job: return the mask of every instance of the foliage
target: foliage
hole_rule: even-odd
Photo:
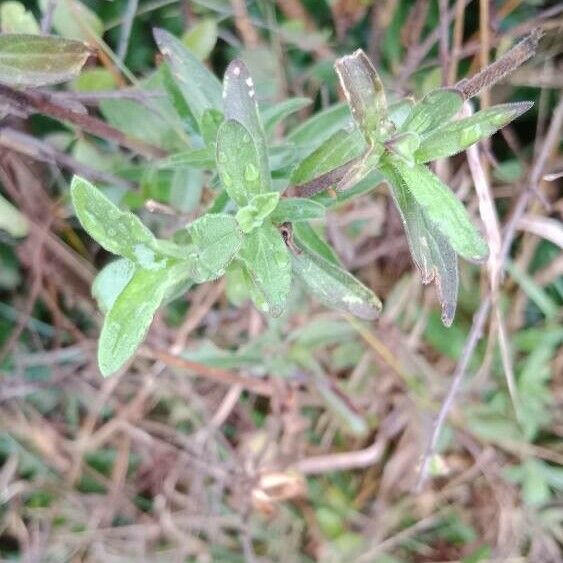
[[[478,13],[479,4],[468,4],[462,18],[452,2],[234,2],[219,0],[174,3],[85,0],[21,2],[10,0],[0,5],[0,498],[0,558],[164,560],[271,561],[474,561],[517,556],[536,561],[558,561],[561,537],[559,424],[561,331],[560,224],[556,219],[557,139],[552,126],[562,118],[552,67],[554,12],[530,2]],[[512,74],[536,49],[541,32],[514,40],[541,20],[548,31],[534,60]],[[428,478],[421,495],[414,484],[428,461]],[[439,440],[428,449],[433,418]],[[419,284],[435,283],[437,297]],[[437,10],[446,4],[454,20]],[[451,384],[456,395],[444,402]]]

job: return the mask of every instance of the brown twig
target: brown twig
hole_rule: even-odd
[[[133,183],[110,173],[98,170],[79,161],[62,151],[60,151],[47,143],[20,131],[6,127],[0,129],[0,145],[6,148],[27,156],[39,161],[50,163],[57,163],[62,166],[90,179],[102,181],[116,186],[120,186],[130,189],[135,186]]]
[[[539,41],[542,35],[541,29],[537,28],[514,47],[499,59],[469,79],[464,79],[456,84],[456,88],[460,89],[466,98],[468,99],[476,95],[484,89],[490,87],[501,80],[520,66],[534,55]]]
[[[0,83],[0,96],[6,99],[17,108],[38,113],[69,123],[105,140],[112,141],[143,156],[160,158],[166,155],[165,151],[159,148],[128,136],[101,120],[86,114],[74,112],[65,107],[54,102],[48,95],[31,90],[23,92]]]

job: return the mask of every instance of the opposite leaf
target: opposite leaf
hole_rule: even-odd
[[[189,224],[186,228],[193,250],[193,265],[189,276],[198,283],[213,280],[224,274],[227,267],[241,247],[243,236],[235,218],[226,214],[213,214],[209,213]]]
[[[430,91],[424,98],[414,105],[406,119],[401,126],[401,131],[410,131],[421,135],[436,128],[441,126],[449,121],[462,107],[464,100],[462,93],[458,90],[453,88],[448,89],[443,88]]]
[[[224,75],[223,96],[225,118],[229,120],[236,120],[244,126],[250,135],[258,153],[258,171],[261,183],[264,187],[265,192],[271,191],[270,186],[271,182],[268,161],[268,151],[266,138],[255,97],[255,87],[247,67],[239,58],[230,63]]]
[[[366,146],[364,138],[356,128],[352,133],[341,129],[333,134],[315,150],[299,163],[299,164],[293,171],[291,177],[291,183],[297,185],[307,182],[338,167],[359,156]]]
[[[363,319],[370,320],[375,318],[379,315],[382,305],[380,301],[374,293],[348,272],[317,254],[302,248],[302,252],[293,255],[293,269],[313,296],[329,306],[348,312]]]
[[[248,205],[239,209],[236,215],[236,219],[241,229],[245,233],[249,233],[262,225],[264,221],[274,210],[278,204],[280,197],[279,192],[268,192],[268,193],[256,195],[251,200]]]
[[[240,122],[233,120],[225,121],[220,127],[217,136],[217,153],[216,157],[219,175],[223,184],[231,199],[240,207],[247,205],[253,196],[269,191],[263,182],[260,173],[260,157],[253,139],[247,129]]]
[[[499,105],[484,109],[467,118],[447,124],[433,131],[423,139],[420,147],[415,154],[416,161],[422,163],[456,154],[482,139],[487,138],[532,107],[533,102],[519,102]]]
[[[445,326],[450,326],[453,321],[457,302],[458,282],[458,276],[457,257],[451,246],[445,238],[432,224],[425,216],[422,210],[400,177],[388,168],[385,172],[391,188],[391,192],[395,203],[400,213],[405,229],[412,257],[421,274],[422,282],[426,284],[435,280],[442,309],[442,320]]]
[[[1,34],[0,39],[0,82],[14,86],[28,86],[35,87],[61,83],[70,80],[77,75],[89,56],[90,51],[86,45],[80,42],[55,37],[23,34]]]
[[[92,184],[80,177],[74,176],[71,186],[71,195],[77,216],[85,230],[104,248],[110,252],[124,257],[148,270],[159,270],[164,267],[165,259],[158,252],[158,244],[152,232],[132,213],[122,211],[116,206]]]
[[[245,237],[243,245],[239,254],[239,258],[244,264],[250,276],[264,298],[263,309],[273,316],[279,316],[283,311],[291,284],[291,260],[289,252],[278,230],[271,223],[267,222]],[[259,308],[262,303],[256,303]]]
[[[374,67],[365,53],[360,49],[352,54],[336,60],[335,67],[353,117],[369,143],[383,138],[389,129],[389,123],[387,113],[387,105],[383,85]]]
[[[446,238],[457,253],[469,260],[482,260],[487,256],[488,252],[487,244],[472,223],[464,207],[447,186],[424,165],[416,165],[412,167],[396,158],[391,165],[394,170],[401,178],[416,201],[421,207],[425,215]]]
[[[101,373],[105,376],[115,373],[133,354],[146,335],[155,313],[163,300],[168,283],[167,269],[163,272],[139,269],[117,297],[105,318],[98,345],[98,361]]]

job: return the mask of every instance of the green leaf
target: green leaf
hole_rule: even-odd
[[[325,218],[326,210],[323,205],[312,200],[304,198],[285,198],[280,200],[277,206],[271,215],[271,219],[274,224],[281,224],[287,222],[299,222]]]
[[[229,120],[235,120],[245,127],[256,148],[258,156],[258,169],[260,182],[265,192],[271,191],[271,181],[268,162],[268,149],[264,130],[255,97],[255,85],[245,64],[239,59],[235,59],[228,66],[224,76],[223,91],[225,118]]]
[[[408,131],[407,132],[398,134],[385,141],[384,146],[395,155],[401,158],[406,162],[410,164],[414,164],[414,154],[420,145],[420,137],[415,133]]]
[[[383,85],[375,69],[363,50],[359,49],[352,54],[336,60],[335,69],[337,73],[353,117],[368,142],[371,143],[384,137],[391,127],[388,120],[387,105]]]
[[[15,34],[19,33],[30,34],[40,34],[40,28],[31,11],[27,11],[25,7],[22,3],[15,1],[4,1],[0,7],[0,32],[8,34]]]
[[[105,313],[111,309],[117,298],[131,280],[136,270],[135,264],[129,260],[124,258],[120,258],[109,263],[97,274],[92,285],[92,295],[95,299],[100,310]]]
[[[80,177],[74,176],[71,186],[71,196],[77,216],[85,230],[104,248],[110,252],[125,257],[146,269],[153,270],[161,270],[165,264],[163,257],[157,253],[158,249],[157,241],[151,231],[132,213],[122,211],[116,206],[92,184]]]
[[[212,109],[208,109],[203,112],[200,126],[201,134],[206,145],[213,145],[216,141],[218,130],[224,119],[222,112]]]
[[[267,222],[260,228],[255,230],[245,237],[243,245],[239,254],[239,258],[245,266],[263,301],[259,302],[254,298],[257,307],[275,317],[280,315],[283,311],[291,285],[291,260],[289,252],[278,230],[271,223]]]
[[[312,99],[296,97],[287,99],[272,106],[262,110],[262,117],[265,131],[269,134],[271,134],[276,126],[281,122],[294,113],[308,106],[312,103]]]
[[[218,31],[217,20],[210,18],[203,18],[198,21],[187,31],[183,34],[182,41],[187,48],[201,61],[208,58],[216,44],[218,36]]]
[[[149,96],[153,93],[161,94],[165,87],[167,65],[162,65],[159,69],[141,82],[141,91],[149,93],[148,99],[143,102],[134,100],[122,99],[105,99],[100,101],[100,108],[104,116],[109,123],[127,135],[141,140],[169,151],[181,150],[190,145],[188,137],[183,128],[176,109],[172,102],[165,96]]]
[[[498,130],[531,108],[533,104],[532,102],[518,102],[507,104],[499,105],[484,109],[467,118],[452,122],[436,129],[423,139],[420,147],[415,154],[416,161],[422,163],[454,155],[464,150],[471,145],[494,134]]]
[[[294,129],[287,135],[286,140],[292,142],[307,154],[309,154],[317,148],[331,136],[339,130],[346,126],[350,123],[350,110],[346,104],[336,104],[317,113]]]
[[[70,80],[79,73],[90,53],[89,49],[82,43],[56,37],[21,34],[1,34],[0,39],[0,82],[14,86],[30,86],[34,87],[60,83]]]
[[[236,220],[233,216],[225,214],[213,214],[209,213],[190,223],[186,228],[193,250],[191,256],[195,261],[189,276],[199,283],[212,280],[224,274],[227,267],[241,247],[243,236]]]
[[[83,3],[77,0],[57,0],[52,16],[52,20],[53,28],[62,36],[66,38],[87,41],[93,41],[103,35],[103,23],[99,17]],[[39,0],[40,7],[43,14],[49,9],[49,0]]]
[[[410,131],[420,135],[433,130],[448,122],[462,107],[464,100],[463,94],[458,90],[454,88],[442,88],[430,91],[422,100],[415,104],[408,116],[401,126],[401,131]]]
[[[72,90],[79,92],[94,92],[115,90],[117,86],[116,77],[112,72],[105,68],[98,67],[84,70],[75,78],[71,84]]]
[[[414,105],[414,100],[409,97],[397,101],[389,105],[388,110],[390,120],[394,125],[396,129],[400,129],[410,114]]]
[[[258,150],[248,130],[238,121],[230,120],[223,123],[219,129],[217,137],[217,164],[220,178],[222,183],[232,200],[240,207],[247,205],[253,196],[269,191],[267,185],[263,184],[260,172],[260,159]]]
[[[465,258],[471,260],[482,260],[488,255],[488,248],[486,243],[471,221],[464,207],[447,186],[424,165],[411,166],[399,160],[394,160],[391,165],[404,182],[406,186],[427,217],[433,224],[445,237],[456,252]]]
[[[293,270],[302,281],[309,292],[322,302],[331,307],[347,312],[364,319],[370,320],[376,318],[380,313],[382,306],[381,302],[373,292],[348,272],[316,253],[303,248],[301,252],[293,255]]]
[[[268,192],[268,193],[256,195],[251,200],[245,207],[240,208],[236,215],[236,219],[241,229],[245,233],[249,233],[262,225],[264,221],[274,210],[278,204],[280,197],[279,192]]]
[[[169,282],[167,268],[161,271],[138,269],[129,282],[119,294],[105,317],[98,345],[98,362],[102,375],[107,376],[116,372],[133,354],[144,338],[155,314],[163,299]]]
[[[27,235],[29,228],[28,222],[25,216],[14,206],[0,194],[0,229],[4,230],[14,237],[23,237]]]
[[[328,138],[315,150],[304,159],[293,171],[291,177],[291,183],[297,185],[307,182],[321,175],[330,171],[360,155],[366,146],[364,139],[360,132],[357,130],[350,132],[340,129]]]
[[[293,225],[293,237],[300,247],[308,249],[311,252],[318,254],[330,262],[340,267],[341,262],[334,252],[331,246],[318,234],[316,230],[312,228],[310,224],[305,222],[298,222]]]
[[[209,147],[197,149],[191,149],[173,154],[167,158],[159,162],[159,166],[163,168],[178,168],[189,167],[199,169],[213,169],[216,163],[214,151]]]
[[[458,290],[458,270],[457,257],[451,246],[445,238],[432,224],[427,218],[400,176],[388,167],[383,170],[390,184],[392,196],[401,216],[406,232],[412,258],[420,272],[423,284],[427,284],[435,280],[442,309],[442,321],[445,326],[451,326],[455,315]]]
[[[336,189],[340,191],[346,191],[351,189],[364,179],[378,167],[384,150],[382,145],[378,143],[369,147],[367,151],[356,162],[351,165],[341,179],[337,182]]]
[[[163,88],[166,92],[168,100],[171,105],[179,117],[182,124],[185,130],[192,134],[199,132],[199,125],[193,113],[177,83],[169,64],[165,62],[159,66],[158,72],[160,72]]]
[[[213,109],[220,110],[222,106],[222,92],[221,85],[217,78],[183,45],[181,41],[165,30],[156,28],[154,32],[154,37],[161,52],[170,66],[174,77],[179,88],[195,119],[200,123],[203,113],[206,109]]]

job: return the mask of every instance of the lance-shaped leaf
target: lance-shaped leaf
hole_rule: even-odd
[[[104,248],[114,254],[120,255],[136,263],[145,269],[158,270],[164,268],[164,258],[159,253],[159,245],[152,232],[132,213],[122,211],[109,200],[103,193],[90,183],[82,178],[75,176],[72,181],[71,188],[71,196],[77,216],[85,230]]]
[[[445,238],[432,224],[427,218],[400,176],[389,167],[385,167],[383,171],[389,182],[393,198],[401,216],[405,229],[412,257],[421,274],[422,282],[426,284],[435,280],[442,309],[442,322],[449,327],[453,321],[457,302],[458,284],[458,274],[457,257],[451,246]]]
[[[293,254],[292,261],[294,271],[303,282],[308,291],[315,297],[327,305],[350,313],[361,318],[369,320],[376,318],[381,310],[382,304],[373,292],[348,272],[314,252],[310,252],[307,248],[303,247],[299,253]]]
[[[312,103],[312,99],[296,97],[297,98],[290,98],[274,105],[266,108],[262,110],[263,123],[265,131],[269,134],[273,132],[275,127],[281,122],[294,113],[308,106]]]
[[[221,85],[217,78],[185,47],[181,41],[163,29],[154,29],[154,36],[159,48],[169,65],[178,86],[195,119],[200,123],[205,110],[210,109],[221,110],[222,104],[222,90]]]
[[[191,149],[173,154],[167,158],[158,163],[159,167],[164,168],[182,168],[187,167],[199,169],[211,169],[215,167],[216,162],[215,151],[210,147],[203,147],[205,148]]]
[[[332,135],[306,158],[302,160],[292,173],[291,178],[291,183],[297,185],[305,183],[334,169],[359,156],[366,147],[365,141],[361,133],[357,130],[350,132],[340,129]]]
[[[366,138],[370,144],[380,139],[389,131],[390,124],[388,120],[386,99],[383,85],[375,69],[364,51],[360,49],[351,54],[336,60],[335,67],[353,117]]]
[[[236,219],[232,215],[222,214],[206,214],[188,225],[186,229],[188,234],[193,265],[190,272],[190,277],[199,283],[215,279],[224,274],[227,267],[241,247],[243,236]]]
[[[168,270],[160,271],[153,271],[140,268],[134,274],[130,280],[114,301],[105,318],[98,345],[98,364],[103,375],[107,376],[117,371],[133,354],[146,335],[155,313],[162,301],[169,283]]]
[[[87,46],[80,42],[56,37],[22,34],[1,34],[0,39],[0,82],[14,86],[29,86],[34,87],[60,83],[69,80],[77,75],[89,56],[90,52]]]
[[[318,112],[313,115],[290,132],[286,137],[287,141],[292,142],[307,154],[309,154],[317,148],[331,136],[339,130],[347,126],[351,123],[351,117],[349,108],[346,104],[340,103]]]
[[[274,224],[281,224],[287,222],[292,223],[324,218],[326,214],[326,210],[323,205],[307,198],[285,198],[280,200],[277,206],[271,215],[271,219]]]
[[[283,311],[290,288],[291,282],[291,260],[289,252],[278,230],[271,223],[267,222],[246,236],[238,257],[243,263],[256,287],[264,300],[262,304],[253,298],[257,306],[273,316],[279,316]]]
[[[236,120],[246,128],[252,139],[258,153],[258,169],[260,181],[266,192],[271,191],[271,182],[268,161],[268,151],[266,138],[255,97],[255,87],[247,67],[239,58],[229,64],[224,76],[223,91],[225,118],[229,120]]]
[[[310,252],[315,253],[323,257],[330,262],[338,266],[341,264],[340,260],[326,240],[320,235],[317,232],[308,222],[300,222],[293,225],[293,236],[299,247],[305,248]]]
[[[268,192],[268,193],[256,195],[251,200],[246,206],[239,209],[236,215],[236,219],[241,229],[245,233],[249,233],[262,225],[264,221],[274,210],[278,204],[280,197],[279,192]]]
[[[463,104],[464,100],[463,94],[458,90],[454,88],[441,88],[429,92],[424,98],[414,105],[406,119],[401,126],[401,131],[411,131],[420,135],[432,130],[445,124],[460,110]]]
[[[467,212],[462,204],[444,183],[424,165],[410,166],[397,158],[391,165],[403,181],[415,200],[421,207],[425,215],[445,237],[457,253],[469,260],[482,260],[488,255],[488,246],[471,221]]]
[[[269,191],[262,181],[260,170],[260,159],[258,150],[255,143],[248,130],[240,122],[233,120],[225,121],[220,127],[217,136],[217,153],[216,157],[219,175],[223,184],[231,199],[240,207],[247,205],[253,196]]]
[[[460,152],[480,140],[488,137],[531,108],[533,104],[532,102],[519,102],[499,105],[484,109],[467,118],[447,124],[433,131],[423,139],[420,147],[415,154],[416,161],[422,163],[450,156]]]

